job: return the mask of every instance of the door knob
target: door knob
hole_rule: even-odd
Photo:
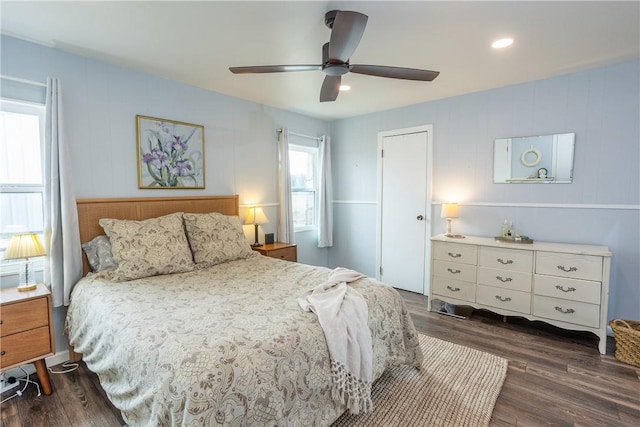
[[[418,215],[416,219],[420,221],[424,220],[424,216],[422,215]]]

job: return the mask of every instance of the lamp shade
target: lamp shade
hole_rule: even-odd
[[[19,259],[42,256],[46,255],[44,248],[37,234],[33,233],[26,233],[13,235],[4,255],[4,259],[8,260],[11,259]]]
[[[456,203],[443,203],[442,205],[441,216],[443,218],[458,218],[459,213],[458,204]]]
[[[244,224],[248,225],[253,224],[265,224],[270,222],[264,213],[261,207],[252,207],[247,210],[245,219]]]

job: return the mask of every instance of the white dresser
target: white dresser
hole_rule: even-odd
[[[486,309],[507,316],[518,316],[533,320],[539,320],[566,329],[594,332],[600,339],[599,352],[605,354],[610,265],[611,253],[607,247],[601,246],[539,242],[529,244],[502,242],[492,238],[468,236],[463,239],[449,238],[442,235],[432,237],[432,259],[429,304],[436,299],[456,305],[464,305]]]

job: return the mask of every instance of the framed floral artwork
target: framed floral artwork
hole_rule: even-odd
[[[204,149],[204,127],[200,125],[145,116],[137,115],[138,184],[139,188],[150,189],[205,189]]]

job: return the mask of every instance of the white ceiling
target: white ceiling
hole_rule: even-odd
[[[576,2],[520,2],[346,1],[224,2],[220,1],[124,2],[42,2],[1,0],[1,32],[59,49],[110,62],[218,92],[325,119],[348,117],[567,73],[623,61],[640,58],[640,2]],[[336,102],[320,103],[318,97],[324,74],[319,71],[250,75],[234,75],[227,70],[229,66],[297,64],[320,64],[322,45],[329,40],[330,31],[324,24],[324,12],[334,9],[358,11],[369,16],[368,24],[360,44],[351,58],[351,63],[399,66],[441,71],[440,76],[432,82],[405,81],[352,74],[343,75],[343,82],[352,86],[351,92],[341,92]],[[512,47],[497,51],[489,46],[493,40],[505,36],[516,39]]]

